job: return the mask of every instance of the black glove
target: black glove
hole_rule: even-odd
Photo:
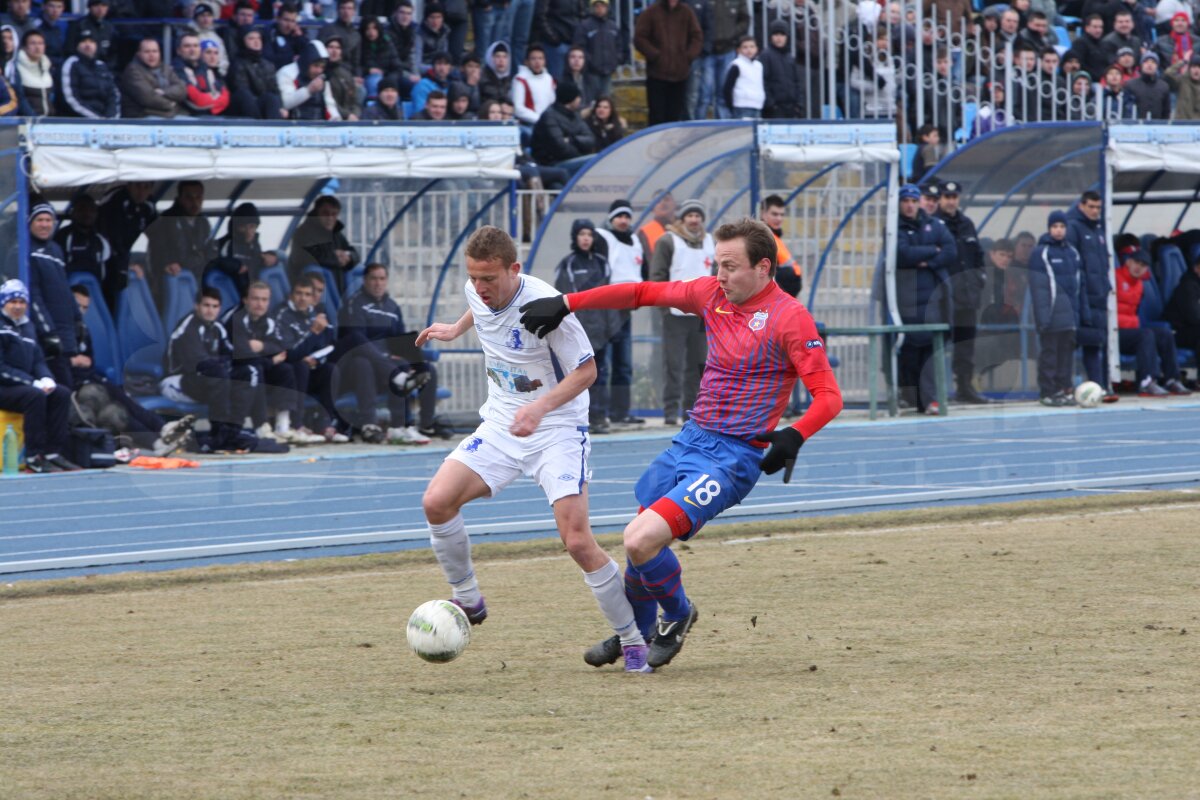
[[[789,426],[757,437],[759,441],[767,442],[771,445],[765,456],[760,463],[761,471],[767,474],[773,474],[784,468],[783,483],[789,483],[798,453],[805,440],[801,433],[794,428]]]
[[[45,357],[50,358],[54,358],[62,354],[63,351],[62,342],[59,336],[55,334],[48,334],[40,338],[40,344]]]
[[[564,318],[570,313],[563,295],[537,299],[525,304],[520,307],[522,325],[530,332],[536,334],[539,338],[543,338],[558,327]]]

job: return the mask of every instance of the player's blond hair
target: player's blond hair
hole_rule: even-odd
[[[511,237],[505,232],[494,226],[483,226],[475,231],[468,239],[465,249],[465,255],[475,261],[499,261],[505,268],[517,262],[517,249]]]
[[[717,228],[713,235],[717,242],[725,242],[739,239],[743,241],[751,266],[756,266],[762,259],[768,259],[770,263],[769,275],[774,278],[777,266],[777,245],[774,235],[764,222],[744,217],[734,222],[724,224]]]

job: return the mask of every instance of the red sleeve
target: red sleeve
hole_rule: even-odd
[[[217,97],[211,110],[212,115],[218,115],[224,112],[229,105],[230,101],[230,94],[226,88],[222,88],[220,95]]]
[[[702,278],[694,281],[659,282],[649,281],[604,286],[566,295],[566,300],[571,311],[602,309],[628,309],[650,306],[672,307],[685,311],[698,314],[702,310],[704,294],[703,290],[712,279]]]
[[[831,368],[826,370],[802,375],[801,379],[812,396],[812,402],[802,417],[791,426],[807,440],[839,414],[843,407],[841,393]]]

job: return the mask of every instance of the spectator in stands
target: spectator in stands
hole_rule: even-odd
[[[706,88],[706,96],[712,99],[716,118],[730,118],[732,112],[721,100],[721,89],[726,71],[736,56],[740,41],[743,36],[754,33],[750,30],[751,18],[747,4],[732,0],[711,0],[711,46],[705,58],[707,69],[706,80],[710,82]],[[798,33],[805,26],[806,14],[809,19],[814,12],[806,3],[796,2],[794,10]],[[797,37],[797,59],[803,63],[805,55],[801,40]],[[701,102],[698,118],[706,118],[708,113],[707,105]]]
[[[1037,53],[1042,54],[1054,49],[1057,40],[1056,36],[1050,29],[1050,23],[1046,14],[1040,11],[1030,11],[1027,24],[1021,32],[1020,37],[1033,46]]]
[[[352,72],[358,73],[362,59],[362,36],[354,24],[357,11],[356,0],[337,0],[336,20],[320,28],[317,38],[327,43],[334,37],[339,38],[342,46],[342,57],[344,62],[350,66]]]
[[[378,96],[378,84],[388,78],[398,87],[398,82],[401,78],[401,62],[395,46],[390,37],[384,33],[383,28],[378,19],[364,16],[361,25],[361,55],[359,71],[365,81],[364,86],[368,98]]]
[[[524,63],[530,39],[535,11],[536,0],[511,0],[493,31],[494,41],[504,41],[510,45],[510,60],[513,65]]]
[[[273,252],[264,252],[261,246],[258,231],[262,221],[257,208],[253,203],[243,202],[235,208],[230,220],[228,233],[216,241],[216,255],[206,268],[206,272],[211,269],[223,271],[234,280],[240,296],[246,296],[251,282],[259,280],[263,269],[277,265],[277,255]]]
[[[1177,88],[1177,99],[1175,113],[1175,120],[1200,120],[1200,54],[1192,56],[1186,66],[1178,64],[1173,67],[1169,75],[1174,81]]]
[[[293,405],[288,409],[291,423],[299,425],[296,439],[305,438],[307,443],[316,443],[317,439],[331,443],[346,443],[350,439],[336,430],[332,423],[335,414],[332,395],[332,369],[330,357],[336,342],[335,331],[325,314],[314,308],[313,275],[303,275],[293,285],[289,299],[277,306],[273,314],[277,334],[286,352],[285,362],[294,370],[296,391]],[[305,395],[310,395],[319,400],[318,408],[313,417],[315,430],[323,432],[318,434],[305,425]]]
[[[22,40],[21,47],[16,56],[12,71],[13,85],[19,96],[20,104],[20,112],[22,116],[55,116],[55,92],[52,61],[45,53],[45,37],[40,30],[34,29],[27,32]]]
[[[1078,55],[1082,67],[1091,77],[1095,82],[1102,80],[1105,72],[1112,61],[1106,46],[1103,42],[1104,30],[1103,18],[1098,14],[1092,14],[1084,20],[1082,31],[1071,44],[1069,52]]]
[[[377,444],[382,438],[376,419],[376,399],[382,392],[387,394],[391,422],[386,437],[389,441],[402,444],[428,444],[435,427],[437,384],[436,373],[431,364],[410,362],[392,353],[389,341],[407,334],[401,310],[387,292],[388,273],[385,265],[375,263],[367,266],[362,287],[345,300],[339,314],[338,332],[340,356],[336,366],[340,384],[353,386],[357,401],[349,422],[366,440]],[[420,407],[420,429],[408,424],[409,394],[418,392]]]
[[[0,24],[12,28],[14,32],[14,40],[16,44],[21,43],[26,33],[37,28],[39,23],[38,19],[31,15],[31,0],[8,0],[8,13],[0,15]]]
[[[445,24],[445,14],[443,6],[436,2],[430,2],[425,5],[425,15],[419,29],[423,57],[430,60],[420,64],[420,70],[423,75],[433,66],[432,55],[441,53],[448,55],[453,59],[454,55],[450,48],[450,30]]]
[[[721,84],[713,82],[712,77],[708,70],[709,58],[712,53],[713,29],[713,0],[682,0],[691,9],[696,17],[701,30],[702,46],[700,54],[690,65],[686,91],[685,108],[689,119],[702,119],[707,117],[709,106],[715,105],[720,108],[720,99],[713,96]]]
[[[277,71],[295,63],[304,55],[308,41],[299,25],[299,9],[291,2],[286,2],[276,11],[274,24],[264,36],[263,49],[263,57],[272,63]]]
[[[512,83],[512,96],[516,119],[530,132],[543,112],[555,102],[555,80],[546,69],[545,52],[540,45],[534,44],[527,49],[526,62],[518,71]]]
[[[1188,18],[1190,25],[1194,18],[1193,11],[1189,3],[1184,0],[1160,0],[1154,6],[1154,28],[1160,35],[1170,30],[1172,20],[1175,14],[1182,13]]]
[[[77,330],[78,354],[70,359],[75,390],[74,402],[87,427],[104,427],[130,438],[133,445],[151,450],[157,456],[168,456],[185,443],[195,419],[194,415],[186,415],[181,419],[167,423],[155,413],[144,408],[120,386],[113,385],[95,366],[90,332],[85,322],[92,300],[88,287],[76,284],[71,289],[81,315]]]
[[[583,49],[585,55],[587,90],[585,94],[593,98],[611,94],[612,76],[620,64],[623,44],[618,26],[609,16],[609,3],[605,0],[591,0],[590,5],[591,12],[575,30],[573,44]]]
[[[1139,74],[1137,58],[1133,49],[1126,47],[1120,49],[1117,54],[1117,59],[1115,63],[1121,71],[1123,83],[1127,83],[1131,80],[1135,79]]]
[[[803,70],[792,56],[790,50],[788,24],[782,20],[775,20],[770,25],[769,45],[760,57],[763,68],[763,77],[765,92],[764,116],[770,119],[802,119],[806,114],[805,77]]]
[[[447,101],[447,110],[444,118],[453,121],[467,121],[475,119],[475,115],[470,112],[470,95],[464,84],[455,80],[452,84]]]
[[[942,143],[941,132],[938,127],[930,123],[926,123],[917,132],[917,151],[913,161],[911,176],[911,180],[918,182],[922,180],[928,171],[949,153],[949,147]],[[933,213],[934,209],[925,209],[929,213]]]
[[[699,317],[673,309],[663,309],[663,368],[664,372],[662,398],[665,424],[676,425],[681,416],[684,421],[695,402],[707,355],[707,345],[704,322]],[[652,255],[648,278],[652,281],[684,281],[713,275],[715,260],[715,246],[713,238],[705,229],[706,211],[701,201],[691,199],[680,206],[680,221],[670,225],[666,233],[659,238]]]
[[[646,58],[646,90],[649,126],[687,119],[688,111],[685,107],[687,78],[690,72],[690,66],[701,54],[703,39],[698,20],[691,8],[677,0],[656,0],[637,17],[634,41],[636,49]]]
[[[1091,325],[1090,311],[1082,284],[1082,264],[1078,251],[1067,242],[1067,215],[1061,211],[1053,211],[1048,217],[1048,232],[1042,236],[1032,255],[1029,282],[1035,324],[1039,333],[1038,380],[1041,404],[1056,407],[1074,404],[1073,393],[1074,357],[1077,331],[1081,323]]]
[[[554,287],[562,293],[576,292],[610,284],[611,272],[608,260],[600,248],[594,246],[597,240],[596,228],[589,219],[577,219],[572,223],[570,251],[558,264],[555,270]],[[608,344],[621,328],[623,320],[622,312],[614,310],[579,311],[578,317],[595,355],[597,376],[589,394],[589,432],[595,435],[610,433],[608,384],[609,378],[609,365],[606,357]]]
[[[1101,119],[1111,121],[1134,118],[1136,108],[1129,93],[1125,92],[1125,81],[1121,68],[1115,64],[1106,71],[1100,104]]]
[[[1082,265],[1082,278],[1084,290],[1084,301],[1088,307],[1088,322],[1080,325],[1076,337],[1077,344],[1082,348],[1084,370],[1090,380],[1104,387],[1109,386],[1104,355],[1107,348],[1108,327],[1107,320],[1107,304],[1112,287],[1109,277],[1109,257],[1103,229],[1101,196],[1092,189],[1084,192],[1077,203],[1066,212],[1068,229],[1066,240],[1078,252]]]
[[[1183,275],[1179,283],[1166,302],[1163,317],[1172,327],[1178,347],[1192,350],[1200,355],[1200,258],[1194,260],[1192,268]]]
[[[448,96],[440,91],[433,91],[426,96],[424,108],[415,114],[412,119],[420,121],[444,121],[447,117],[449,102]]]
[[[954,238],[941,220],[931,216],[920,208],[921,190],[910,183],[900,189],[900,213],[897,250],[896,294],[901,321],[906,324],[948,322],[946,290],[947,272],[956,262],[957,254]],[[933,415],[940,413],[931,361],[933,353],[932,334],[906,334],[898,355],[898,384],[902,400],[922,413]]]
[[[227,108],[230,100],[228,91],[218,73],[210,69],[201,57],[201,41],[196,34],[186,33],[179,37],[177,48],[177,56],[173,65],[175,73],[186,85],[186,103],[189,110],[196,116],[204,117],[221,115]],[[210,41],[208,47],[216,48]]]
[[[537,0],[531,34],[531,38],[543,45],[546,56],[546,69],[556,80],[561,78],[566,64],[566,57],[576,32],[580,28],[587,14],[586,0]]]
[[[510,52],[507,44],[502,41],[496,41],[488,49],[484,57],[484,65],[480,83],[480,91],[481,103],[489,100],[498,101],[511,99],[512,93],[513,74],[510,68]]]
[[[532,154],[535,160],[542,164],[559,166],[573,173],[595,150],[595,141],[590,128],[579,116],[578,112],[581,102],[578,88],[574,83],[564,82],[557,85],[555,102],[541,114],[533,129],[532,142]],[[575,160],[580,160],[570,166],[564,164]]]
[[[1148,51],[1142,58],[1140,68],[1141,74],[1139,78],[1128,82],[1125,88],[1131,98],[1136,118],[1142,120],[1169,120],[1171,116],[1171,91],[1167,82],[1159,73],[1159,62],[1157,54]]]
[[[87,193],[81,192],[73,196],[70,208],[70,224],[60,228],[55,235],[55,240],[63,252],[67,274],[82,272],[93,275],[102,287],[105,303],[115,316],[119,294],[124,285],[114,274],[114,254],[110,243],[98,230],[99,207],[94,199]]]
[[[1191,22],[1189,16],[1182,11],[1175,14],[1170,20],[1170,33],[1158,37],[1154,45],[1154,52],[1159,56],[1160,64],[1164,70],[1179,64],[1186,65],[1195,49],[1196,40],[1191,31]]]
[[[1098,114],[1094,88],[1090,77],[1087,73],[1080,71],[1072,77],[1071,92],[1067,106],[1067,119],[1072,120],[1091,120],[1096,119]]]
[[[210,241],[211,223],[203,216],[204,186],[200,181],[188,180],[177,183],[175,203],[146,231],[149,243],[150,278],[160,300],[164,297],[166,287],[165,278],[186,271],[193,274],[198,286],[201,282],[203,272],[211,257]]]
[[[177,116],[186,116],[187,87],[181,78],[163,63],[159,44],[155,39],[147,38],[141,41],[136,55],[123,72],[121,78],[121,96],[122,118],[173,118]]]
[[[479,112],[478,119],[482,121],[502,121],[502,114],[499,102],[492,100],[485,100],[481,105]]]
[[[956,389],[956,402],[968,404],[986,404],[991,402],[977,391],[974,385],[976,372],[975,349],[977,333],[977,322],[982,303],[986,277],[983,251],[975,224],[960,208],[961,185],[955,181],[942,181],[939,186],[937,219],[941,220],[954,239],[956,255],[948,266],[952,306],[952,335],[953,349],[952,368]]]
[[[850,65],[849,86],[859,99],[861,115],[865,118],[887,118],[895,116],[897,107],[897,94],[896,71],[890,52],[888,32],[882,28],[877,31],[873,42],[865,46],[865,52],[861,60],[856,60]]]
[[[802,266],[796,262],[783,239],[783,232],[782,228],[785,217],[785,201],[780,195],[772,194],[763,200],[760,207],[760,220],[771,230],[776,242],[777,251],[776,255],[777,259],[776,281],[784,291],[796,298],[802,290]]]
[[[646,279],[648,266],[645,261],[641,242],[632,229],[633,213],[630,201],[619,199],[610,204],[607,229],[597,229],[595,246],[598,252],[606,254],[610,270],[610,282],[616,284],[641,282]],[[632,311],[619,311],[620,325],[608,341],[605,357],[610,369],[607,414],[614,424],[644,424],[645,420],[631,415],[632,357]]]
[[[307,218],[297,229],[293,237],[288,263],[289,277],[293,283],[303,273],[305,266],[316,265],[326,268],[337,278],[340,288],[344,288],[344,273],[352,269],[359,261],[358,252],[349,242],[344,234],[344,224],[339,220],[341,205],[337,198],[331,195],[321,195],[315,202]]]
[[[390,78],[384,78],[377,86],[377,101],[364,110],[364,120],[393,121],[402,121],[404,117],[400,101],[399,89],[395,80]]]
[[[106,275],[112,280],[104,286],[105,297],[118,295],[128,284],[132,247],[137,240],[157,219],[158,215],[151,196],[156,185],[152,181],[137,181],[116,187],[103,197],[99,207],[98,231],[108,242],[112,249],[112,257]],[[141,266],[133,266],[139,277],[145,277]]]
[[[612,98],[607,96],[601,96],[594,103],[591,109],[584,112],[585,120],[591,130],[595,143],[595,152],[599,153],[623,138],[627,132],[627,125],[617,112]]]
[[[469,98],[468,109],[472,115],[477,114],[481,102],[480,89],[480,84],[482,77],[482,63],[479,57],[472,53],[464,56],[461,67],[459,84],[466,91]]]
[[[940,26],[949,25],[950,33],[957,33],[972,25],[973,9],[970,0],[923,0],[922,5],[926,16],[930,17]]]
[[[325,70],[326,80],[338,109],[339,117],[344,120],[357,121],[362,113],[360,80],[344,59],[343,42],[335,36],[325,42],[329,58]]]
[[[96,57],[97,45],[94,32],[89,30],[79,34],[75,55],[67,59],[63,66],[61,83],[64,101],[72,116],[96,119],[118,117],[120,108],[120,94],[113,74],[106,63]]]
[[[436,91],[448,97],[450,86],[450,76],[453,69],[451,58],[448,53],[442,52],[431,55],[432,65],[421,80],[413,87],[411,99],[414,107],[420,109],[425,107],[427,96]]]
[[[237,0],[229,25],[220,31],[225,44],[225,49],[229,56],[231,63],[242,54],[244,28],[255,26],[257,19],[257,12],[252,0]],[[262,50],[263,35],[260,30],[259,46],[258,51]],[[225,5],[222,9],[222,18],[224,18],[224,11],[229,7]],[[272,72],[275,69],[272,63]]]
[[[38,29],[43,35],[45,44],[45,52],[55,67],[60,67],[69,53],[67,49],[67,35],[68,23],[62,19],[65,6],[63,0],[43,0],[40,21]]]
[[[1110,56],[1110,61],[1115,60],[1118,50],[1125,47],[1130,48],[1134,55],[1135,59],[1140,58],[1144,48],[1143,42],[1134,32],[1134,22],[1132,12],[1124,7],[1114,13],[1112,32],[1105,36],[1102,41]]]
[[[61,455],[67,444],[70,389],[57,384],[46,363],[35,327],[28,315],[30,295],[24,284],[17,280],[9,280],[0,285],[0,409],[23,414],[26,468],[33,473],[74,471],[80,468]]]
[[[194,5],[192,13],[193,20],[190,30],[196,34],[200,41],[202,50],[206,49],[203,44],[208,41],[216,51],[217,63],[216,68],[217,74],[223,78],[228,72],[230,60],[225,47],[225,42],[214,23],[215,18],[211,4],[201,2]]]
[[[982,98],[983,102],[979,107],[974,124],[972,138],[978,137],[1009,125],[1005,108],[1005,91],[1002,81],[985,84]]]
[[[999,21],[998,36],[998,45],[1000,49],[1004,49],[1004,45],[1015,44],[1019,36],[1021,25],[1020,13],[1011,7],[1001,13]]]
[[[1175,335],[1170,326],[1152,325],[1141,326],[1139,309],[1144,289],[1144,282],[1149,276],[1150,256],[1140,249],[1132,249],[1122,253],[1122,264],[1116,271],[1116,284],[1119,350],[1124,355],[1136,355],[1136,378],[1139,397],[1155,397],[1192,394],[1181,384],[1177,359]],[[1162,376],[1165,386],[1155,380]]]
[[[288,115],[287,109],[283,108],[282,98],[273,63],[262,56],[262,33],[253,27],[245,26],[239,29],[240,49],[230,68],[229,81],[231,92],[229,111],[231,116],[253,119],[268,120],[286,119]]]
[[[297,63],[288,65],[277,71],[276,77],[283,108],[287,110],[292,120],[341,120],[340,112],[325,75],[328,53],[324,45],[318,41],[307,42],[302,58]]]
[[[8,25],[1,25],[0,30],[0,77],[10,73],[12,65],[15,61],[19,43],[18,35],[14,28]]]
[[[582,107],[589,108],[596,98],[590,93],[590,88],[586,75],[586,57],[582,48],[572,46],[567,52],[565,64],[562,72],[558,75],[557,82],[560,85],[567,82],[574,84],[580,93]]]
[[[760,119],[766,100],[766,94],[763,76],[763,64],[757,59],[758,49],[757,44],[751,36],[744,36],[739,42],[736,56],[726,72],[722,89],[722,98],[725,104],[731,111],[734,118],[743,119]]]
[[[204,403],[208,405],[208,416],[211,426],[209,434],[196,434],[199,449],[203,452],[226,450],[237,452],[257,449],[257,437],[242,431],[242,423],[249,413],[253,398],[252,388],[248,383],[231,380],[232,348],[226,329],[218,320],[221,308],[221,295],[214,287],[204,287],[198,294],[194,310],[183,318],[171,333],[167,349],[167,375],[161,384],[164,395],[176,401]]]
[[[414,11],[410,0],[400,0],[392,13],[387,32],[395,46],[401,64],[399,86],[402,98],[410,99],[413,86],[421,79],[423,58],[423,39],[420,33],[420,27],[414,20]]]
[[[672,193],[668,192],[656,192],[653,196],[657,198],[651,212],[651,219],[642,225],[637,232],[648,265],[652,258],[659,240],[676,220],[677,205]]]

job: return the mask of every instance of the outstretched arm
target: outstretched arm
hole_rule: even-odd
[[[419,332],[415,344],[420,347],[430,340],[444,341],[448,342],[457,339],[473,326],[473,314],[469,308],[456,323],[435,323]]]
[[[602,309],[629,309],[651,306],[673,307],[694,313],[700,312],[700,304],[691,289],[695,282],[677,282],[655,282],[625,283],[598,287],[580,292],[535,300],[521,306],[521,321],[525,328],[541,338],[557,328],[566,315],[575,311]]]

